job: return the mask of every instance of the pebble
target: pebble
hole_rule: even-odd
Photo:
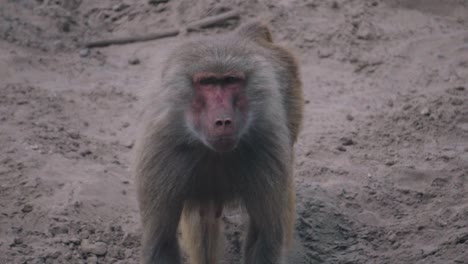
[[[90,155],[93,154],[91,150],[87,149],[88,150],[81,151],[80,154],[82,157],[85,157]]]
[[[318,54],[319,58],[327,58],[332,56],[334,52],[331,48],[328,48],[324,47],[326,48],[321,48],[318,50]]]
[[[169,2],[169,0],[148,0],[148,3],[151,4],[158,4],[165,3]]]
[[[67,226],[65,225],[55,225],[50,227],[49,228],[49,232],[53,235],[51,236],[55,236],[59,234],[68,234],[69,230]]]
[[[425,107],[421,109],[420,114],[425,116],[429,116],[430,115],[430,111],[429,108]]]
[[[67,252],[66,254],[65,252],[64,259],[67,260],[71,260],[73,255],[71,252]]]
[[[341,144],[344,146],[356,145],[355,144],[355,143],[351,138],[343,137],[340,140]]]
[[[346,117],[347,120],[350,121],[354,120],[354,118],[351,114],[347,114]]]
[[[32,211],[33,210],[33,206],[29,204],[27,204],[20,210],[24,213],[28,213]]]
[[[124,254],[126,259],[130,259],[131,258],[133,254],[133,250],[131,249],[127,249],[129,248],[125,249],[125,253]]]
[[[451,104],[455,106],[463,105],[463,101],[464,102],[462,99],[458,98],[453,98],[455,99],[451,100]]]
[[[91,255],[87,257],[87,264],[97,264],[98,262],[98,260],[96,256],[95,255]]]
[[[93,254],[97,256],[104,256],[107,252],[107,244],[104,242],[97,242],[93,244],[91,244],[87,239],[83,239],[85,240],[82,240],[81,247],[80,249],[82,253],[87,254]]]
[[[135,144],[134,140],[130,140],[126,142],[121,143],[123,144],[122,145],[129,149],[132,149],[134,146],[134,142]]]
[[[128,62],[130,65],[137,65],[141,63],[139,62],[141,62],[139,58],[131,58],[133,59],[129,59]]]
[[[387,102],[387,106],[390,107],[390,108],[394,106],[394,102],[392,100],[388,100]]]
[[[396,234],[392,232],[389,232],[388,236],[387,237],[388,240],[393,243],[396,241]]]
[[[58,257],[62,254],[61,251],[57,250],[53,250],[53,251],[47,253],[46,256],[48,258],[55,259],[60,258]]]
[[[23,240],[20,238],[14,238],[14,240],[12,244],[19,245],[19,244],[23,244]]]
[[[403,105],[403,110],[409,110],[412,106],[408,104],[404,106]]]
[[[346,152],[346,148],[342,146],[338,146],[336,149],[342,152]]]
[[[86,48],[82,49],[79,51],[79,56],[81,57],[85,57],[89,56],[90,52],[90,49]]]
[[[113,11],[118,12],[119,12],[127,8],[128,7],[130,7],[126,4],[122,3],[118,4],[117,4],[112,7]]]
[[[79,139],[80,138],[80,134],[77,132],[70,132],[69,134],[70,138],[75,139]]]

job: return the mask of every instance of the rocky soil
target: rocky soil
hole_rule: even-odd
[[[275,39],[291,48],[300,58],[306,99],[305,123],[297,147],[296,169],[297,203],[296,241],[287,263],[403,263],[468,263],[468,0],[279,0],[247,1],[207,0],[200,1],[178,0],[141,1],[133,0],[0,0],[0,263],[138,263],[139,241],[141,233],[134,183],[130,170],[133,144],[142,100],[157,86],[162,62],[174,44],[195,35],[213,35],[230,31],[243,22],[259,18],[270,22]],[[105,38],[140,35],[183,26],[187,23],[232,9],[240,10],[240,17],[213,27],[153,41],[94,49],[83,49],[84,42]],[[239,263],[244,222],[238,209],[224,215],[227,242],[224,263]]]

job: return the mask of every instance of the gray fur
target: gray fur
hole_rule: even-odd
[[[189,41],[178,48],[169,58],[163,71],[162,82],[162,90],[146,108],[144,129],[137,143],[135,169],[139,201],[144,231],[141,263],[176,264],[180,263],[179,247],[176,238],[176,232],[185,201],[203,204],[212,201],[222,204],[238,200],[243,201],[251,220],[245,248],[245,263],[263,264],[280,262],[285,233],[290,232],[285,229],[294,209],[288,208],[291,202],[292,174],[293,143],[297,135],[292,135],[287,119],[289,114],[286,110],[290,102],[285,91],[289,85],[288,69],[277,63],[271,51],[251,40],[252,30],[248,35],[232,34],[221,37]],[[187,124],[184,113],[189,110],[191,97],[193,96],[191,77],[198,72],[224,72],[234,70],[244,72],[246,76],[246,87],[249,100],[249,116],[238,145],[233,151],[226,153],[217,153],[208,148]]]

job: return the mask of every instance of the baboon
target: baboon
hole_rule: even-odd
[[[295,195],[293,179],[293,149],[301,124],[303,112],[302,86],[296,61],[289,51],[273,43],[270,31],[264,23],[252,22],[235,31],[224,35],[191,40],[179,46],[168,58],[163,68],[160,87],[145,110],[142,133],[136,145],[135,170],[143,230],[141,264],[180,264],[182,259],[178,239],[178,229],[182,232],[182,244],[186,246],[191,264],[211,264],[218,263],[223,208],[231,202],[237,201],[242,204],[249,216],[248,230],[244,242],[243,263],[253,264],[282,263],[285,250],[291,242],[295,217]]]

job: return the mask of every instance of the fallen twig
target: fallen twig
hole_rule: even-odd
[[[182,31],[179,29],[169,29],[164,31],[163,31],[142,36],[127,37],[112,39],[93,41],[85,43],[85,47],[89,48],[102,47],[113,45],[118,45],[153,40],[168,37],[176,36]],[[239,16],[239,11],[233,10],[222,14],[205,18],[188,24],[185,28],[189,31],[195,30],[199,28],[207,27],[212,26],[221,22],[228,19],[235,18]]]

